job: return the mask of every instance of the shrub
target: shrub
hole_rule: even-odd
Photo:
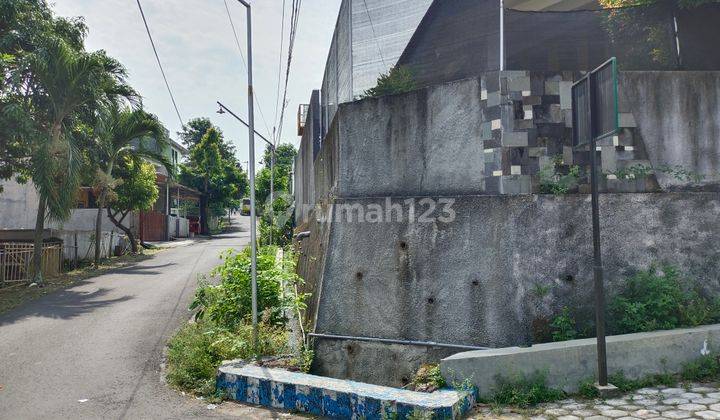
[[[389,72],[379,76],[376,86],[365,91],[361,98],[374,97],[379,97],[387,95],[403,93],[413,90],[416,86],[412,73],[407,67],[403,66],[391,68]]]
[[[576,330],[576,323],[568,308],[564,307],[562,310],[561,314],[554,318],[551,324],[552,337],[553,341],[562,341],[571,340],[577,338],[578,334]]]
[[[239,253],[227,252],[223,255],[224,262],[213,271],[213,275],[217,275],[221,278],[219,284],[213,285],[203,282],[198,288],[190,309],[198,309],[196,319],[208,319],[222,327],[230,329],[234,328],[251,315],[251,272],[250,248],[246,249]],[[287,273],[283,267],[276,267],[275,262],[277,247],[268,246],[258,248],[257,261],[258,312],[264,312],[270,310],[270,321],[276,323],[282,321],[281,282],[284,276],[291,277],[295,273]]]
[[[720,361],[717,355],[708,354],[688,363],[684,364],[680,375],[682,379],[692,381],[708,380],[717,378],[720,374]]]
[[[560,195],[567,194],[570,190],[578,185],[580,177],[580,167],[577,165],[570,166],[567,174],[560,173],[559,169],[562,164],[562,156],[558,155],[553,158],[552,162],[544,166],[539,172],[539,192],[542,194],[551,194]]]
[[[613,334],[620,334],[695,326],[715,322],[720,314],[717,302],[710,302],[694,289],[684,290],[681,284],[681,278],[677,270],[671,266],[664,266],[659,273],[653,266],[648,270],[639,272],[628,279],[622,291],[613,298],[609,306],[609,326]]]
[[[556,401],[563,398],[565,394],[560,390],[549,388],[546,383],[546,378],[543,373],[538,372],[527,377],[519,376],[510,379],[498,378],[496,391],[491,398],[491,402],[495,404],[509,405],[523,408],[536,405],[540,403]]]

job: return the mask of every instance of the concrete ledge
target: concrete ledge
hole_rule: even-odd
[[[281,409],[305,412],[315,415],[333,418],[357,418],[370,419],[393,418],[403,419],[415,412],[430,413],[434,419],[452,419],[459,418],[471,408],[477,399],[474,391],[439,390],[432,393],[424,393],[287,371],[248,365],[240,361],[231,361],[224,364],[219,368],[217,376],[217,388],[229,398],[237,401]]]
[[[576,392],[581,381],[596,377],[596,340],[593,338],[541,344],[525,348],[513,347],[464,352],[443,359],[440,364],[443,375],[450,380],[470,379],[477,387],[481,396],[486,397],[493,393],[498,377],[510,378],[516,375],[529,375],[539,371],[546,374],[548,385],[569,392]],[[679,372],[683,364],[695,359],[711,350],[715,351],[720,348],[720,324],[692,328],[621,335],[607,337],[608,370],[610,374],[621,371],[629,378],[637,379],[650,374]]]

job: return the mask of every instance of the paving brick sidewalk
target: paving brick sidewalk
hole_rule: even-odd
[[[692,384],[688,386],[667,387],[661,386],[650,388],[644,388],[615,399],[601,400],[592,400],[570,399],[548,404],[543,404],[533,409],[523,410],[505,409],[498,413],[494,411],[488,406],[478,406],[469,418],[474,419],[495,419],[568,420],[607,420],[618,419],[622,420],[645,419],[720,419],[720,389],[717,384]]]

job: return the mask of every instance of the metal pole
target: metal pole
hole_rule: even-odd
[[[274,199],[274,174],[275,152],[275,148],[273,145],[271,148],[271,157],[270,168],[271,172],[270,179],[270,245],[274,244],[273,243],[273,238],[274,216],[274,205],[273,207]]]
[[[599,211],[599,201],[597,171],[597,156],[595,131],[595,117],[592,113],[592,106],[589,106],[590,118],[589,117],[591,135],[590,148],[591,192],[593,247],[594,254],[593,259],[595,306],[598,376],[598,382],[600,386],[606,386],[608,383],[606,348],[605,323],[604,310],[605,306],[603,274],[601,256],[600,230]],[[588,103],[592,104],[593,99],[592,94],[594,81],[593,77],[589,77],[588,83]]]
[[[252,307],[252,329],[253,348],[257,357],[258,343],[258,324],[257,301],[257,254],[256,231],[255,190],[255,173],[254,120],[252,68],[252,39],[251,8],[249,4],[243,0],[238,0],[246,7],[247,15],[247,41],[248,105],[249,135],[249,172],[250,186],[251,246],[251,279]]]
[[[504,63],[505,59],[504,40],[504,0],[500,0],[500,31],[499,35],[500,51],[500,62],[499,66],[501,71],[505,70],[505,66]]]

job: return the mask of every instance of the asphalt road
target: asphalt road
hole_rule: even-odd
[[[176,329],[189,319],[188,308],[199,278],[220,263],[219,252],[229,248],[241,249],[249,242],[249,217],[236,217],[232,223],[241,230],[189,245],[166,250],[145,261],[76,283],[73,287],[53,293],[0,316],[0,419],[110,418],[114,419],[226,417],[261,418],[278,417],[275,412],[225,403],[216,410],[207,410],[207,403],[182,395],[167,387],[161,374],[165,344]]]

